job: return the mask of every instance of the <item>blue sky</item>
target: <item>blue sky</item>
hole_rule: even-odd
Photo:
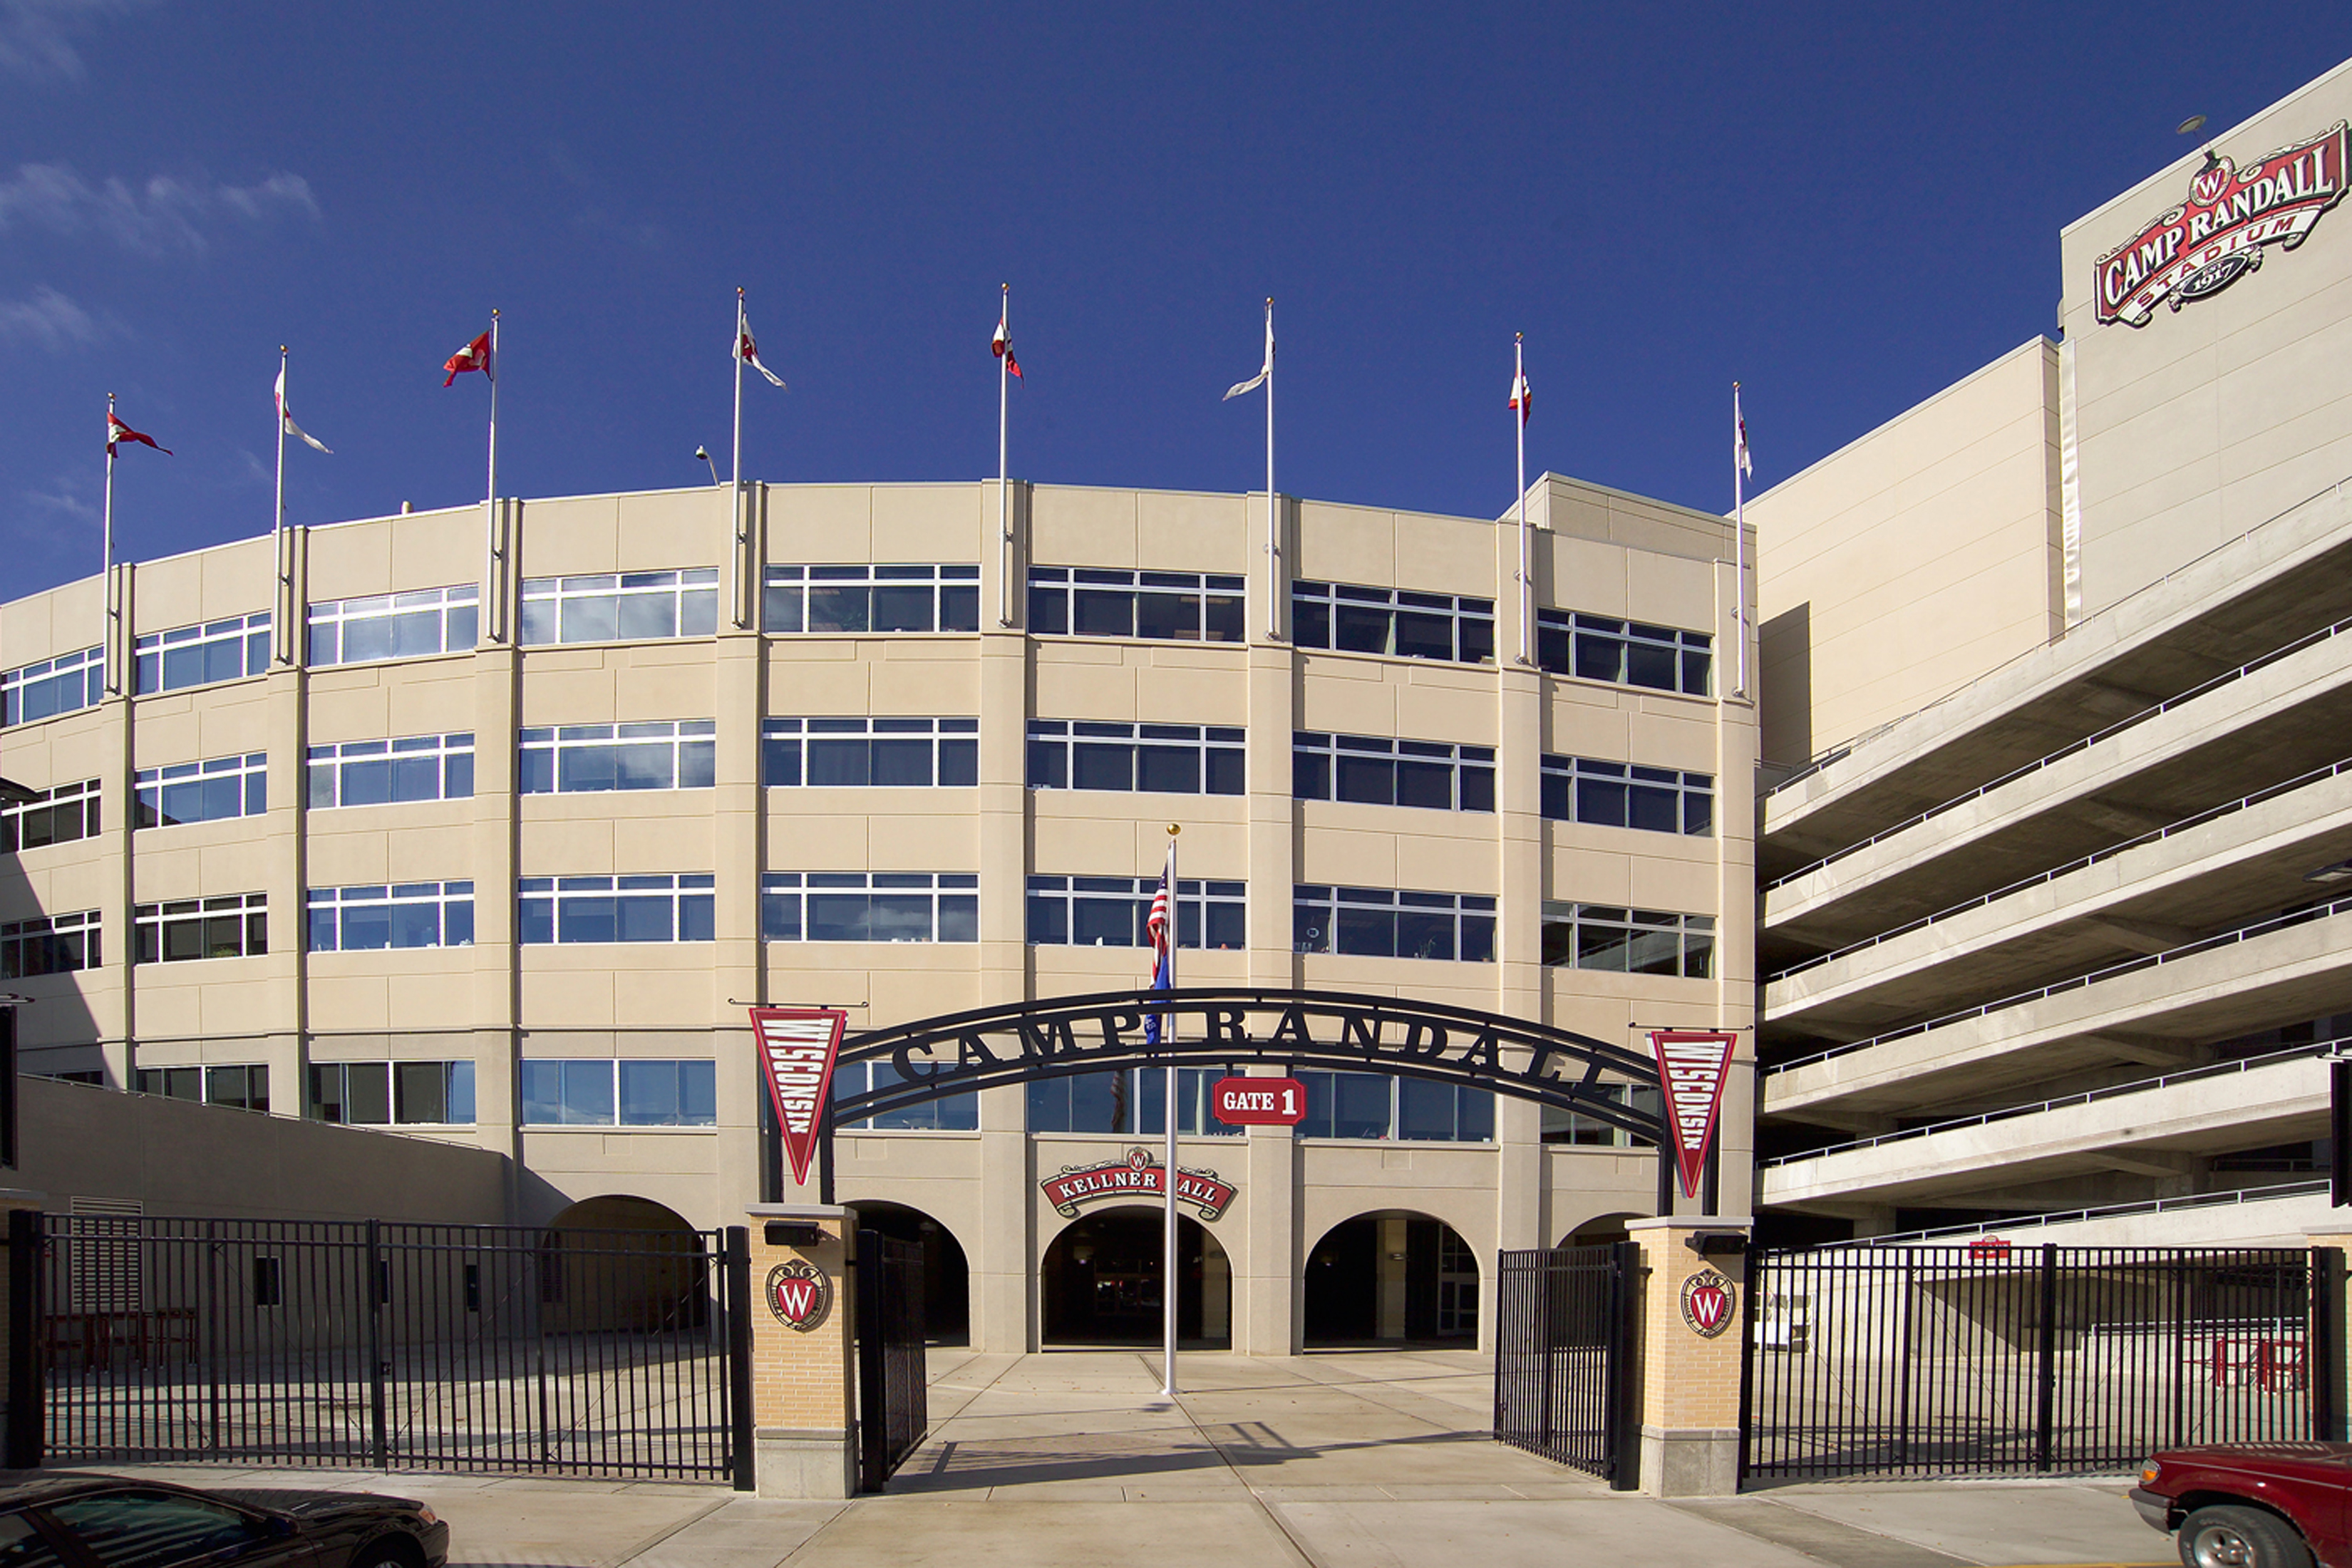
[[[0,0],[0,600],[96,570],[104,394],[177,457],[134,451],[117,470],[121,552],[146,558],[268,531],[276,346],[293,345],[292,407],[336,455],[289,450],[289,518],[318,522],[479,499],[483,396],[478,376],[443,390],[440,362],[503,310],[502,489],[533,496],[703,481],[698,442],[727,461],[733,288],[746,286],[763,356],[792,387],[746,386],[746,472],[769,480],[967,480],[994,472],[994,300],[1009,280],[1026,385],[1014,389],[1013,471],[1042,482],[1243,490],[1263,479],[1260,411],[1218,395],[1258,363],[1261,299],[1277,299],[1281,489],[1318,498],[1492,516],[1511,501],[1510,340],[1524,331],[1536,398],[1529,465],[1718,510],[1729,506],[1727,386],[1740,378],[1762,487],[2055,323],[2059,226],[2189,149],[2172,128],[2191,112],[2223,129],[2352,54],[2352,11],[2305,5],[1433,5],[673,6]]]

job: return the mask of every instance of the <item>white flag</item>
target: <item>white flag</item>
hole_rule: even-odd
[[[1739,410],[1737,390],[1735,394],[1736,465],[1741,475],[1753,478],[1753,468],[1743,416]]]
[[[331,455],[331,449],[299,427],[296,423],[288,408],[285,394],[285,372],[283,366],[276,383],[274,395],[277,410],[283,433],[297,437],[306,444],[320,453]]]
[[[1269,381],[1276,354],[1270,305],[1266,312],[1265,353],[1264,363],[1255,377],[1233,385],[1224,395],[1225,400],[1254,391]]]
[[[760,361],[757,346],[747,322],[740,328],[735,352],[737,358],[755,370],[772,384],[780,389],[786,389],[786,383]]]

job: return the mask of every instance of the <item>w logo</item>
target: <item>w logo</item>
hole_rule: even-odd
[[[778,1265],[767,1275],[766,1292],[770,1308],[779,1321],[797,1331],[805,1332],[816,1327],[824,1320],[829,1298],[829,1284],[823,1273],[806,1260],[796,1258]]]
[[[1727,1278],[1709,1268],[1692,1275],[1685,1281],[1680,1299],[1681,1310],[1687,1325],[1700,1337],[1712,1339],[1722,1333],[1730,1324],[1735,1312],[1735,1287]]]

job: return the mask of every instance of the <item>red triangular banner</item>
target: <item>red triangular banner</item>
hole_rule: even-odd
[[[1698,1195],[1706,1154],[1716,1131],[1721,1098],[1737,1037],[1732,1032],[1659,1029],[1649,1033],[1659,1068],[1664,1107],[1664,1119],[1677,1158],[1681,1188],[1685,1198]]]
[[[749,1010],[766,1083],[796,1184],[805,1185],[840,1043],[845,1031],[846,1012],[837,1009],[751,1006]]]

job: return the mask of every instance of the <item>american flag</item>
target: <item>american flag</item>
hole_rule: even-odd
[[[1154,953],[1152,976],[1148,986],[1150,990],[1166,991],[1172,988],[1172,951],[1171,867],[1165,866],[1147,915],[1146,933]],[[1145,1020],[1146,1046],[1156,1047],[1161,1042],[1162,1022],[1160,1015],[1150,1015]]]

